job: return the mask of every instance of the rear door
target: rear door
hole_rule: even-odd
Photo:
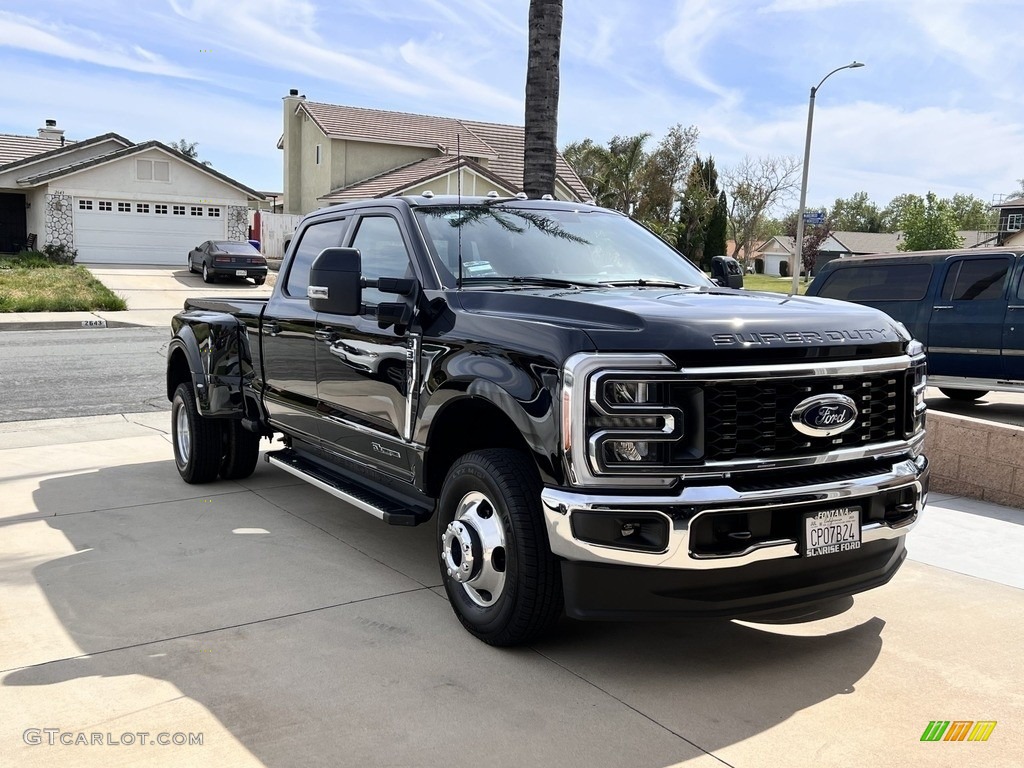
[[[946,262],[946,272],[932,308],[927,344],[929,374],[980,379],[997,379],[1002,377],[1003,324],[1007,309],[1007,287],[1014,263],[1013,255],[956,256]]]
[[[1017,383],[1024,383],[1024,257],[1018,256],[1017,273],[1012,286],[1003,328],[1003,377]]]
[[[341,245],[347,225],[347,218],[313,222],[303,230],[285,274],[279,275],[280,289],[275,290],[265,310],[261,324],[262,359],[265,383],[264,400],[274,425],[315,445],[319,445],[320,435],[318,426],[315,335],[316,329],[316,313],[311,308],[306,293],[311,263],[323,249]]]

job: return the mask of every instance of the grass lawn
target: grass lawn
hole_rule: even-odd
[[[782,278],[760,274],[746,274],[744,277],[744,288],[748,290],[759,291],[776,292],[789,294],[791,287],[791,278]],[[810,282],[805,282],[803,278],[800,278],[799,285],[799,293],[804,295]]]
[[[124,300],[98,281],[84,267],[51,265],[42,260],[0,259],[0,312],[13,312],[127,310],[127,306]]]

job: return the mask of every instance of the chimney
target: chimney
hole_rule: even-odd
[[[302,193],[301,160],[303,137],[302,119],[295,115],[298,105],[305,101],[305,97],[299,95],[299,90],[292,88],[283,100],[284,109],[282,138],[284,174],[283,183],[283,196],[284,212],[297,214],[302,212]]]
[[[58,122],[54,119],[45,119],[45,127],[38,129],[38,138],[57,140],[58,138],[63,144],[64,134],[64,130],[56,128]]]

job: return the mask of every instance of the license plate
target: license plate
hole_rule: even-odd
[[[247,270],[236,270],[235,274],[238,276],[243,277],[247,276]]]
[[[838,553],[858,549],[861,545],[860,507],[844,507],[805,514],[804,527],[803,556],[810,557]]]

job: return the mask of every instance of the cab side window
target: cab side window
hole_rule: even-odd
[[[325,248],[340,246],[346,227],[346,219],[335,219],[314,224],[306,228],[292,258],[285,286],[285,294],[292,298],[307,298],[306,292],[309,282],[309,272],[313,261]]]
[[[362,217],[351,246],[360,251],[362,272],[364,279],[371,280],[381,277],[413,277],[410,259],[397,221],[392,217],[385,215]],[[393,294],[384,294],[373,288],[364,288],[363,293],[363,300],[367,305],[396,300]]]
[[[942,298],[946,301],[975,301],[998,300],[1003,297],[1005,284],[1011,261],[1006,257],[966,259],[951,264],[942,288]]]

